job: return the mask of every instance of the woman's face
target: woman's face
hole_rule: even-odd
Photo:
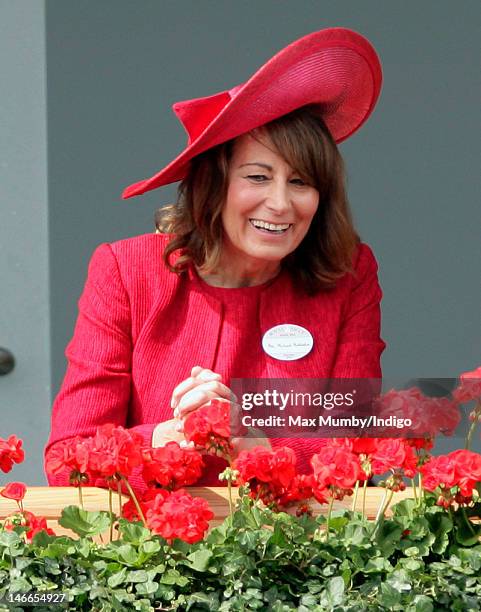
[[[294,251],[306,235],[319,203],[319,192],[313,187],[305,183],[298,174],[275,150],[267,136],[262,136],[262,142],[247,134],[236,139],[229,167],[227,196],[222,212],[223,225],[225,236],[224,244],[225,254],[231,263],[233,257],[252,265],[255,259],[260,263],[279,262],[290,253]]]

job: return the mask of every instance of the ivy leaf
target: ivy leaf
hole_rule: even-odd
[[[112,588],[114,588],[121,584],[125,581],[127,575],[127,571],[128,571],[126,567],[123,567],[122,569],[109,577],[107,581],[109,586]]]
[[[414,606],[411,608],[413,612],[433,612],[434,609],[432,599],[425,595],[417,595],[414,599]]]
[[[110,524],[110,513],[105,511],[87,511],[82,509],[77,506],[72,505],[63,509],[61,516],[58,522],[61,526],[72,530],[81,537],[97,535],[107,530]]]
[[[207,570],[209,563],[213,556],[213,552],[208,549],[199,549],[187,556],[188,561],[183,561],[187,566],[199,572],[203,572]]]

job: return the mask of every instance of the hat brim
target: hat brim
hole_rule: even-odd
[[[207,126],[171,163],[151,177],[133,184],[124,190],[122,197],[126,199],[183,179],[187,175],[190,159],[206,150],[250,131],[305,105],[317,105],[324,121],[336,142],[340,143],[359,129],[372,113],[380,93],[382,78],[381,66],[376,52],[368,40],[356,32],[343,28],[332,28],[312,33],[290,44],[263,65],[246,83],[242,85]]]

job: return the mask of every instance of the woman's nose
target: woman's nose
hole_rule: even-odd
[[[270,191],[266,200],[266,205],[268,209],[277,214],[281,215],[288,211],[290,207],[290,196],[288,186],[282,181],[272,181]]]

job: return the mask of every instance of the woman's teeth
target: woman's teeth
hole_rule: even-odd
[[[266,230],[270,232],[281,233],[285,232],[290,226],[290,224],[275,224],[269,223],[259,220],[254,219],[250,219],[250,223],[255,227],[259,229]]]

